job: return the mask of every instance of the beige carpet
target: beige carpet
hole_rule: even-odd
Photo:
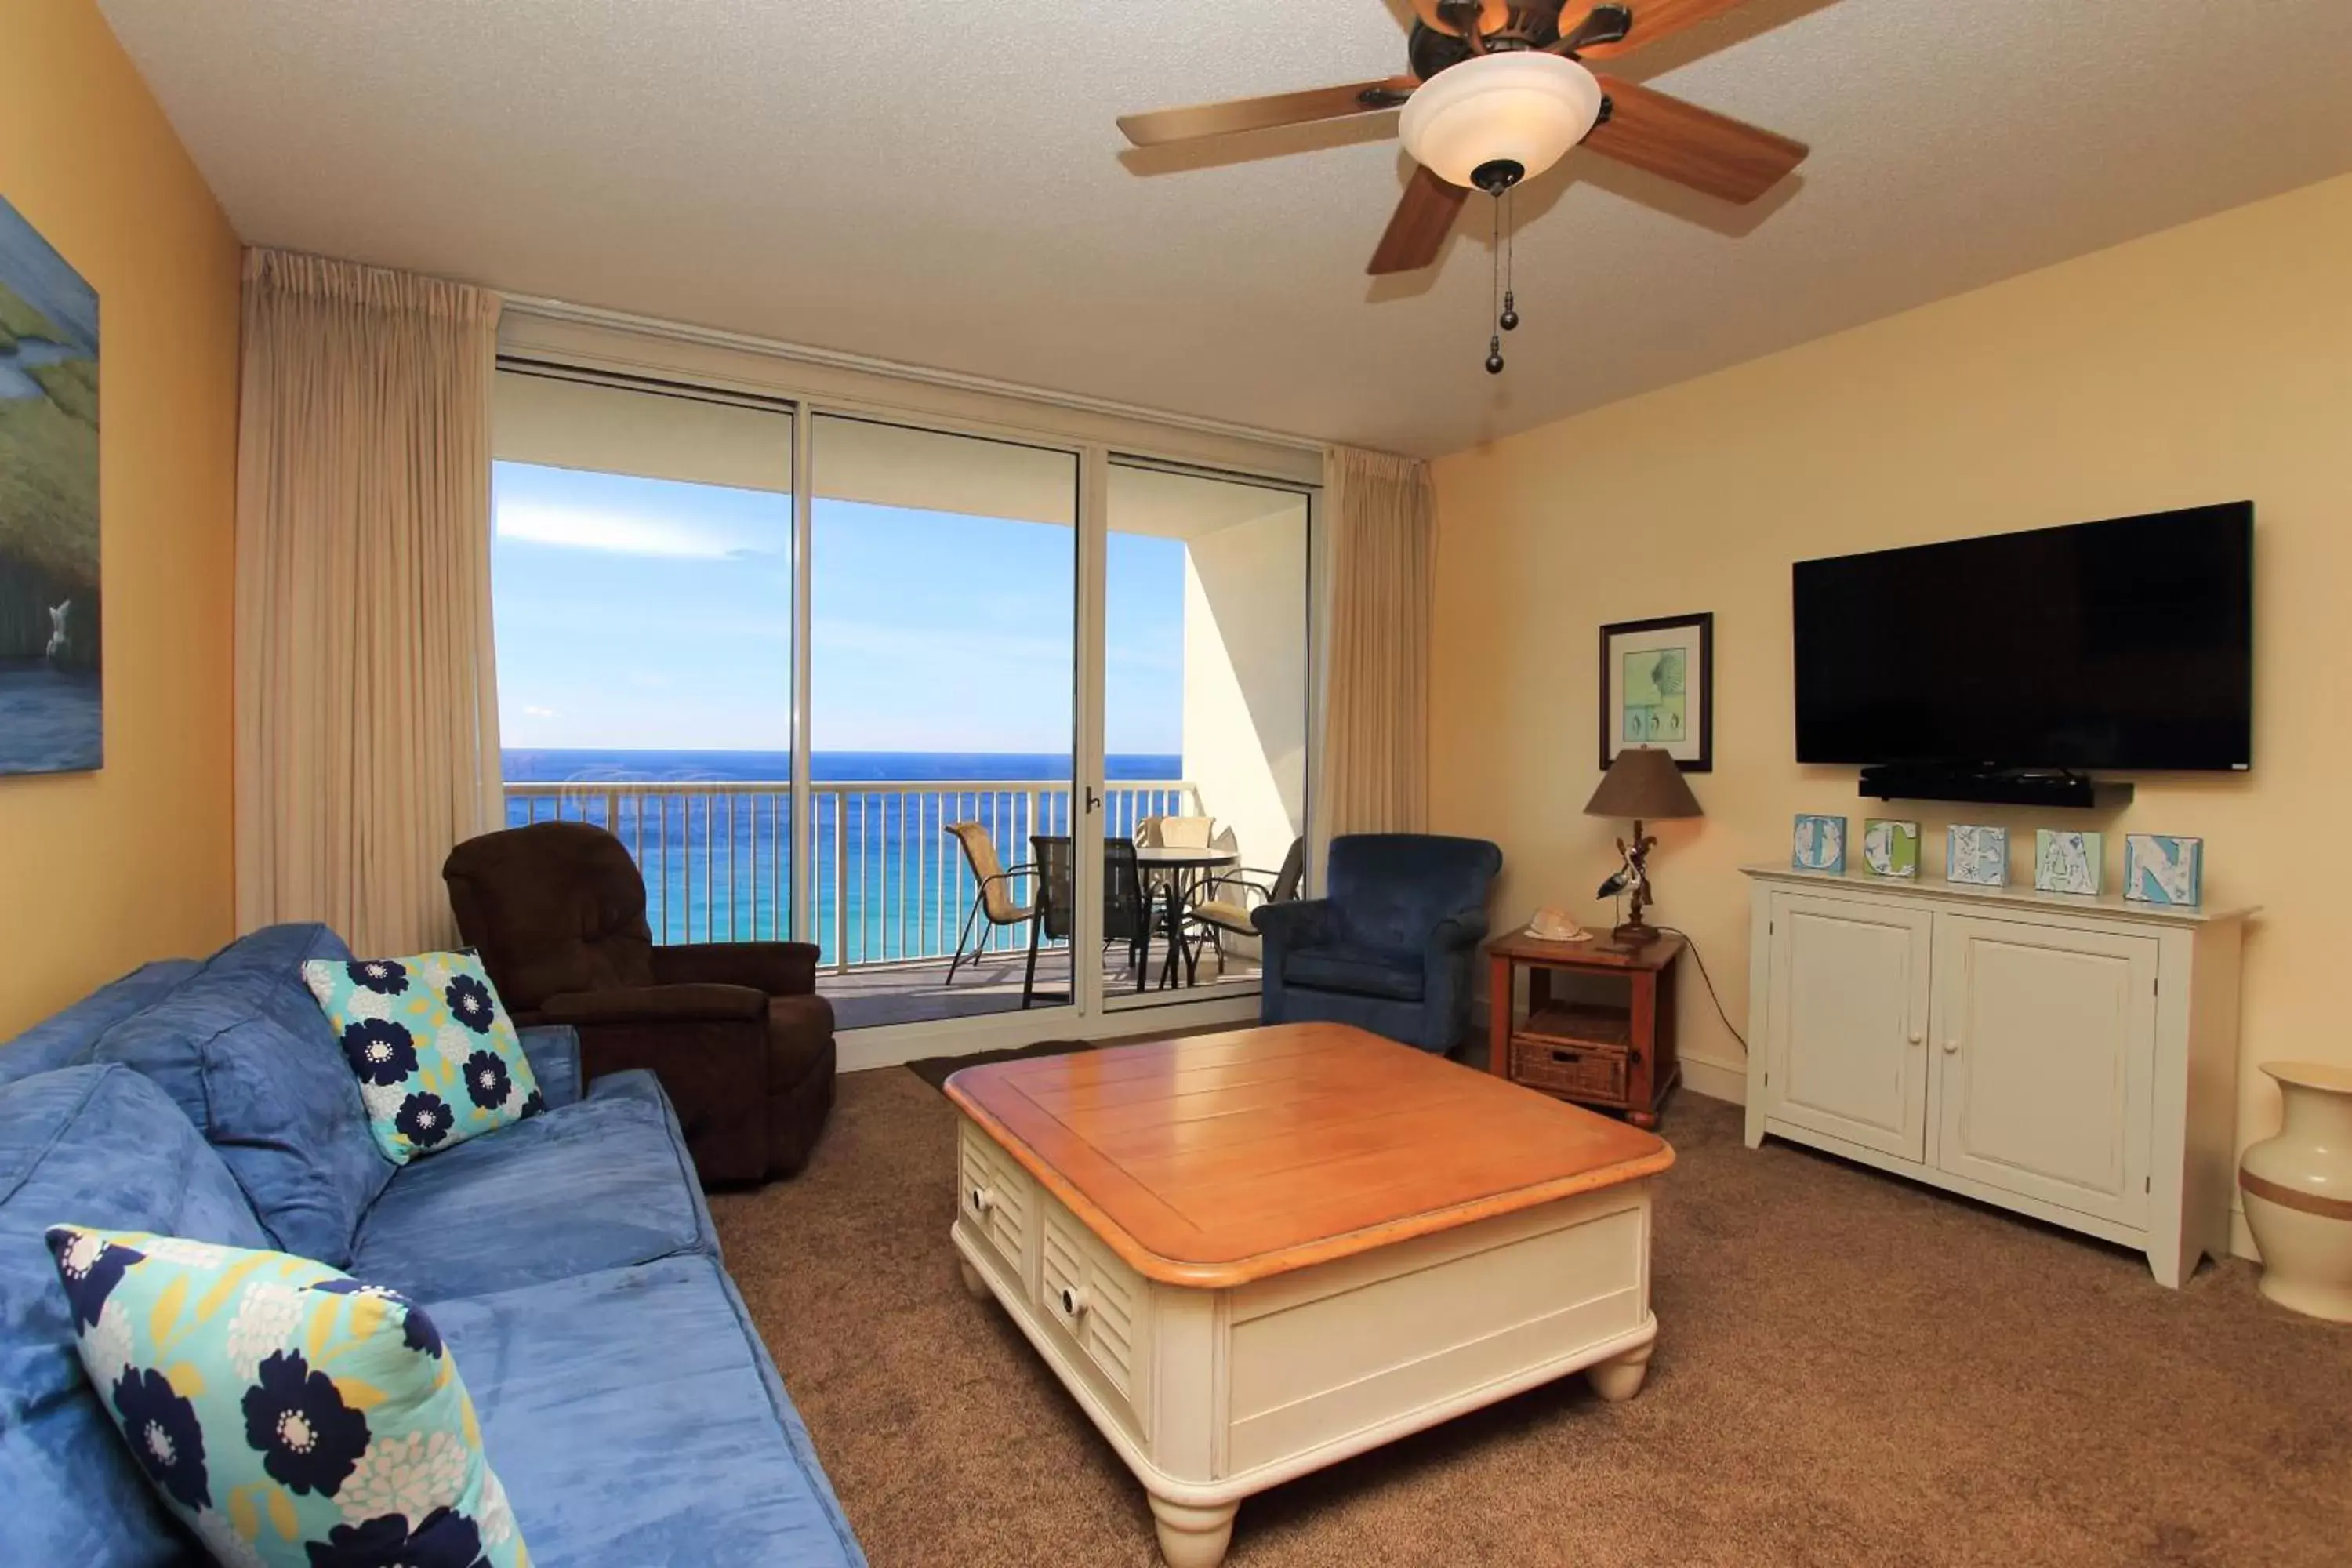
[[[1654,1304],[1662,1331],[1647,1388],[1631,1405],[1603,1405],[1578,1379],[1544,1388],[1244,1503],[1229,1560],[1237,1568],[1617,1564],[2101,1564],[2326,1565],[2352,1563],[2352,1331],[2298,1319],[2260,1300],[2249,1264],[2210,1265],[2180,1293],[2157,1287],[2137,1257],[1779,1144],[1746,1151],[1736,1109],[1685,1093],[1670,1106],[1664,1131],[1681,1154],[1659,1197]],[[730,1262],[876,1568],[1142,1568],[1158,1562],[1139,1489],[1000,1312],[963,1294],[947,1236],[953,1211],[950,1108],[915,1075],[893,1068],[845,1077],[832,1129],[803,1179],[714,1203]]]

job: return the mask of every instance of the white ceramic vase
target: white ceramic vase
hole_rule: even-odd
[[[2240,1180],[2247,1219],[2263,1262],[2260,1289],[2270,1299],[2294,1310],[2330,1321],[2352,1322],[2352,1068],[2303,1061],[2262,1063],[2262,1070],[2280,1085],[2284,1113],[2281,1132],[2247,1149],[2241,1163]]]

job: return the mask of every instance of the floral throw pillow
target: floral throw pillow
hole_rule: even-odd
[[[478,1416],[455,1364],[428,1315],[402,1297],[304,1258],[164,1237],[57,1226],[46,1234],[69,1302],[84,1371],[152,1485],[219,1563],[234,1568],[523,1568],[530,1562],[501,1486],[483,1453]]]
[[[401,1163],[538,1113],[545,1105],[516,1033],[478,959],[469,953],[436,952],[404,958],[336,962],[314,959],[303,964],[304,980],[340,1037],[344,1055],[360,1081],[373,1136],[385,1155]]]

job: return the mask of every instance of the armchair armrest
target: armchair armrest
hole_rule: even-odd
[[[570,1026],[546,1026],[521,1028],[518,1037],[545,1104],[551,1109],[572,1103],[581,1099],[582,1073],[578,1032]]]
[[[1286,950],[1312,945],[1330,939],[1339,929],[1337,909],[1328,899],[1264,904],[1250,911],[1254,926],[1269,943]]]
[[[1252,868],[1242,868],[1213,873],[1202,879],[1196,886],[1202,900],[1220,897],[1218,890],[1227,889],[1243,897],[1254,894],[1261,900],[1271,900],[1276,879],[1276,874]]]
[[[1441,920],[1432,931],[1425,948],[1426,960],[1433,964],[1444,962],[1453,954],[1476,946],[1488,934],[1489,920],[1482,909],[1455,911]]]
[[[605,991],[561,994],[545,999],[539,1013],[544,1023],[587,1026],[613,1024],[704,1023],[763,1019],[767,1011],[768,993],[749,986],[712,984],[681,984]]]
[[[659,945],[651,950],[652,971],[657,985],[748,987],[772,996],[811,994],[814,990],[818,948],[803,942],[753,942]]]

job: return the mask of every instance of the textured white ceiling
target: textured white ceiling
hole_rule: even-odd
[[[1792,184],[1743,212],[1580,153],[1521,193],[1517,292],[1524,321],[1499,379],[1482,371],[1490,316],[1482,197],[1436,272],[1375,283],[1361,271],[1403,182],[1392,117],[1236,138],[1213,157],[1122,154],[1116,113],[1376,77],[1403,69],[1402,0],[966,0],[834,5],[808,0],[100,0],[245,238],[470,279],[507,289],[1371,446],[1438,454],[2352,168],[2352,6],[2340,0],[1769,0],[1622,63],[1678,94],[1810,142],[1815,153]]]

